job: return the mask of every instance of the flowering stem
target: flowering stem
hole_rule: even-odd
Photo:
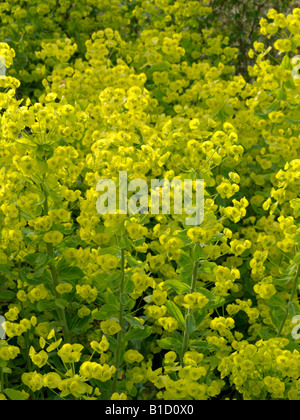
[[[186,325],[185,326],[183,339],[182,352],[182,363],[181,363],[183,366],[183,360],[184,356],[188,349],[189,343],[189,336]],[[190,314],[190,309],[188,309],[186,319]]]
[[[55,256],[54,251],[53,245],[50,243],[46,243],[48,256],[52,259],[50,260],[49,265],[53,284],[54,288],[54,294],[56,299],[58,299],[59,295],[56,289],[56,287],[60,284],[59,279],[58,273],[53,260]],[[62,325],[63,335],[66,343],[70,343],[71,339],[69,330],[66,317],[65,310],[57,307],[57,311],[61,325]],[[48,197],[47,192],[43,189],[45,197],[44,208],[44,215],[48,215],[49,211],[48,202]]]
[[[182,364],[183,366],[183,361],[184,355],[187,351],[189,346],[189,338],[190,340],[189,334],[187,330],[187,324],[186,326],[187,319],[188,319],[191,312],[190,308],[189,307],[185,320],[185,326],[183,339],[182,352]],[[190,293],[194,293],[196,291],[196,287],[198,278],[199,262],[199,260],[198,260],[194,262],[193,267],[192,282],[191,286]]]
[[[57,308],[57,310],[62,327],[63,331],[64,338],[67,343],[70,343],[71,339],[70,338],[70,334],[66,318],[65,310],[60,308]],[[55,265],[53,261],[52,260],[49,264],[52,279],[55,292],[55,296],[57,300],[59,297],[56,287],[60,284],[57,271]],[[48,254],[50,257],[54,257],[54,252],[53,245],[51,244],[47,244],[47,248]]]
[[[29,346],[30,348],[29,341],[28,331],[24,333],[25,346],[26,350],[26,363],[28,371],[29,372],[31,372],[31,364],[29,354]],[[23,318],[26,318],[24,310],[24,305],[22,301],[21,304],[21,313]],[[19,261],[19,272],[21,269],[21,264]]]
[[[293,287],[289,301],[287,305],[286,312],[286,313],[280,327],[278,331],[277,337],[280,337],[282,333],[286,322],[289,314],[289,309],[290,305],[293,301],[297,293],[298,285],[298,281],[300,277],[300,265],[298,265],[298,267]]]
[[[199,262],[200,261],[195,261],[193,265],[193,273],[191,289],[191,293],[194,293],[196,290],[197,282],[198,278]]]
[[[125,293],[125,251],[122,247],[121,252],[121,273],[120,290],[119,295],[120,299],[119,318],[119,322],[121,330],[118,332],[117,341],[117,347],[115,357],[115,363],[116,371],[113,380],[112,393],[115,393],[117,388],[117,381],[118,381],[121,362],[122,347],[123,341],[124,314],[123,297]]]

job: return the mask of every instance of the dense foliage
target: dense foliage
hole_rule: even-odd
[[[0,224],[0,314],[5,317],[6,340],[0,340],[0,400],[46,399],[189,399],[300,400],[300,341],[295,334],[295,317],[300,314],[298,298],[300,275],[300,88],[298,47],[300,43],[300,8],[288,11],[286,1],[276,2],[278,13],[271,7],[275,2],[241,2],[232,9],[234,18],[220,10],[221,1],[151,0],[8,0],[0,3],[0,56],[8,71],[0,79]],[[201,226],[187,227],[185,215],[99,215],[95,206],[100,194],[96,187],[100,179],[118,180],[120,171],[127,171],[132,179],[205,179],[205,218]]]

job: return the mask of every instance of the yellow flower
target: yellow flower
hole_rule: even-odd
[[[61,283],[60,285],[56,286],[56,289],[59,294],[66,294],[70,293],[73,289],[73,286],[69,283]]]
[[[131,364],[136,363],[140,363],[144,358],[145,357],[138,352],[139,351],[133,350],[129,350],[125,353],[124,358],[124,359],[127,363]]]
[[[122,393],[118,394],[119,393],[115,393],[111,396],[111,400],[118,400],[122,401],[120,400],[126,401],[127,399],[127,398],[126,394]]]
[[[205,307],[209,302],[209,301],[203,294],[196,292],[193,293],[185,296],[184,297],[184,302],[185,302],[184,306],[188,308],[190,308],[194,310],[197,309],[201,309]]]
[[[81,357],[81,351],[82,351],[84,347],[80,344],[76,344],[70,345],[72,344],[66,344],[57,352],[60,357],[64,363],[78,363]]]
[[[196,118],[194,119],[191,121],[190,120],[189,126],[191,130],[196,130],[200,127],[200,123],[199,119]]]
[[[46,233],[43,238],[43,239],[46,243],[50,243],[51,244],[56,245],[60,244],[63,240],[64,237],[62,233],[58,231],[52,231],[47,233]]]
[[[54,372],[53,372],[46,374],[43,378],[44,386],[50,389],[54,389],[58,388],[62,380],[60,376],[56,373]]]
[[[29,355],[33,363],[41,369],[41,368],[47,364],[48,360],[48,356],[46,352],[42,350],[41,352],[37,353],[36,352],[32,346],[29,351]]]
[[[106,337],[104,336],[103,336],[101,341],[102,342],[98,343],[95,341],[91,342],[91,348],[95,351],[101,354],[102,353],[107,351],[109,347],[109,344]]]
[[[101,322],[100,327],[102,331],[105,335],[114,335],[121,331],[121,326],[115,321],[111,320],[109,321],[105,321]]]

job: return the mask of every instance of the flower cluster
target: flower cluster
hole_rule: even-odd
[[[300,314],[298,298],[300,273],[300,150],[299,143],[300,81],[295,75],[297,49],[300,39],[300,8],[287,15],[271,10],[261,21],[260,42],[256,42],[249,54],[253,62],[245,76],[234,74],[238,63],[238,49],[231,46],[227,35],[207,26],[208,16],[214,11],[209,1],[74,0],[71,8],[68,0],[28,3],[16,0],[0,4],[1,36],[8,41],[0,44],[0,65],[6,68],[0,79],[0,310],[5,320],[6,340],[0,340],[0,399],[172,399],[240,399],[299,399],[299,341],[292,336],[293,317]],[[120,193],[120,172],[128,172],[127,182],[142,178],[151,190],[151,180],[191,180],[195,192],[198,179],[204,181],[204,217],[202,225],[190,227],[188,211],[178,212],[178,189],[171,187],[170,214],[163,214],[163,192],[154,191],[148,204],[153,207],[153,197],[161,198],[158,214],[130,213],[100,214],[97,210],[99,180],[113,180]],[[133,191],[129,191],[128,200],[133,198]],[[47,36],[40,35],[46,26]]]

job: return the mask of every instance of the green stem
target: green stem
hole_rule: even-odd
[[[121,329],[118,334],[117,339],[117,347],[115,357],[115,363],[116,371],[114,375],[112,389],[112,393],[115,393],[117,389],[117,384],[119,376],[121,360],[123,341],[124,316],[123,297],[125,293],[125,251],[123,248],[121,251],[121,270],[122,274],[120,284],[120,289],[119,296],[120,300],[119,317],[119,322]]]
[[[190,293],[194,293],[196,290],[197,283],[198,277],[199,264],[199,260],[195,262],[194,261],[193,267],[192,282],[191,286]],[[182,366],[183,364],[183,359],[184,355],[187,351],[189,346],[190,337],[186,327],[186,324],[185,326],[183,339],[182,352],[181,350],[182,356]],[[187,312],[185,322],[191,313],[190,307]]]
[[[199,262],[200,261],[195,261],[193,265],[193,273],[191,289],[191,293],[194,293],[196,290],[197,282],[198,278]]]
[[[60,308],[57,308],[57,312],[61,323],[64,337],[66,343],[70,343],[71,339],[69,330],[66,317],[65,310]],[[60,297],[56,289],[56,287],[60,284],[58,274],[55,265],[53,261],[50,261],[49,265],[52,279],[54,288],[55,298],[58,299]],[[48,254],[50,257],[54,257],[54,252],[53,245],[51,244],[47,244],[47,250]]]
[[[49,263],[50,272],[51,272],[52,281],[54,289],[54,294],[56,299],[59,299],[60,296],[56,289],[56,288],[60,283],[58,273],[54,261],[55,254],[53,245],[51,243],[47,243],[47,250],[48,256],[52,259]],[[71,338],[68,326],[66,317],[65,310],[57,307],[58,316],[62,327],[64,339],[66,343],[71,343]],[[47,192],[43,189],[45,197],[44,208],[44,216],[48,215],[49,211],[48,202],[48,197]]]
[[[278,331],[277,337],[280,337],[282,333],[286,322],[289,314],[289,309],[290,305],[293,301],[297,293],[298,285],[298,281],[300,277],[300,266],[299,264],[297,271],[291,294],[288,304],[287,303],[286,313],[281,325]]]
[[[189,335],[187,331],[186,324],[185,326],[183,340],[182,349],[181,353],[182,353],[181,357],[182,357],[181,363],[183,367],[183,360],[184,356],[188,349],[189,345]],[[188,309],[186,319],[190,314],[190,309]]]

